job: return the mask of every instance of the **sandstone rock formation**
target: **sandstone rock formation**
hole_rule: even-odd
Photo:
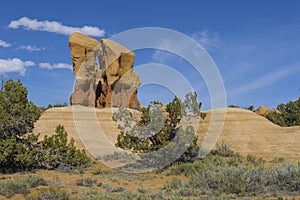
[[[280,112],[277,110],[273,110],[268,108],[264,106],[259,106],[255,111],[256,114],[263,116],[265,116],[271,113],[276,112]]]
[[[238,152],[245,156],[252,154],[270,161],[275,157],[279,158],[281,157],[296,161],[300,161],[300,126],[288,127],[281,127],[271,122],[267,119],[256,114],[249,110],[234,108],[224,108],[226,111],[225,123],[220,136],[219,141],[224,141],[230,145],[233,150]],[[120,131],[117,127],[117,123],[112,120],[112,116],[114,108],[99,109],[95,110],[91,107],[76,106],[58,107],[45,110],[42,115],[34,125],[34,133],[41,133],[40,138],[42,138],[46,135],[53,135],[55,129],[58,124],[63,124],[68,134],[69,139],[74,137],[76,147],[81,148],[85,148],[78,133],[78,125],[83,124],[82,130],[87,132],[85,141],[88,141],[87,148],[95,147],[102,148],[99,152],[104,154],[109,153],[110,149],[107,149],[100,137],[98,140],[100,134],[94,130],[100,126],[103,132],[112,143],[115,144]],[[204,137],[206,137],[211,121],[211,114],[212,110],[204,111],[207,115],[204,120],[200,120],[198,128],[196,132],[199,138],[198,144],[202,144]],[[76,107],[77,115],[74,115],[74,107]],[[96,120],[98,124],[94,127]],[[139,113],[131,110],[132,113]],[[219,120],[217,117],[213,120]]]
[[[70,99],[71,105],[81,105],[91,107],[103,108],[108,107],[121,107],[138,108],[139,104],[137,97],[137,90],[140,84],[140,79],[133,69],[135,54],[123,46],[109,39],[103,39],[99,42],[94,39],[79,33],[73,33],[69,39],[69,44],[71,51],[71,56],[73,64],[73,68],[76,80],[74,91]],[[96,61],[98,57],[99,63]]]

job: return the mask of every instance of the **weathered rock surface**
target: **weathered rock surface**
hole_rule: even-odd
[[[255,111],[256,114],[263,116],[265,116],[269,114],[274,112],[278,112],[279,114],[279,111],[277,110],[270,109],[264,106],[259,106]]]
[[[91,107],[103,108],[112,107],[121,107],[138,108],[139,104],[137,97],[137,90],[140,84],[140,79],[133,69],[135,54],[123,46],[109,39],[103,39],[99,42],[93,39],[79,33],[75,33],[70,36],[69,43],[76,81],[73,93],[70,100],[71,105],[81,105]],[[96,62],[98,57],[99,63]]]
[[[226,114],[225,123],[219,141],[223,140],[230,145],[233,150],[239,152],[245,156],[252,154],[270,160],[276,157],[281,157],[296,161],[300,159],[300,126],[290,127],[281,127],[272,123],[264,117],[258,115],[248,110],[235,108],[224,108]],[[58,124],[63,124],[68,134],[68,138],[75,138],[75,145],[80,148],[85,148],[90,149],[94,147],[101,148],[101,154],[111,153],[110,144],[104,144],[102,138],[97,139],[99,133],[95,131],[100,127],[102,131],[113,145],[117,142],[117,137],[120,132],[117,127],[117,123],[112,120],[112,116],[114,108],[97,109],[89,107],[77,106],[69,106],[67,107],[59,107],[46,110],[35,124],[34,132],[41,134],[40,139],[47,135],[51,135],[55,133],[55,129]],[[203,139],[206,135],[211,122],[211,110],[205,111],[207,116],[204,120],[200,120],[199,126],[196,132],[199,137],[199,144],[202,144]],[[78,133],[78,128],[81,131],[86,131],[85,146],[82,142],[81,137]]]
[[[79,33],[75,33],[71,35],[69,39],[69,44],[71,52],[71,56],[73,64],[73,68],[75,75],[76,75],[80,67],[86,56],[87,52],[90,52],[94,50],[95,48],[99,43],[97,40],[84,35]]]

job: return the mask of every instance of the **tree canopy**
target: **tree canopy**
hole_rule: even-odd
[[[39,135],[32,133],[34,126],[34,122],[36,122],[40,116],[42,110],[27,99],[28,92],[27,89],[22,84],[20,80],[16,81],[10,79],[4,84],[2,89],[0,92],[0,172],[12,172],[29,170],[42,168],[51,169],[55,169],[61,166],[70,169],[74,167],[87,164],[89,160],[84,150],[80,150],[76,149],[73,138],[69,143],[67,139],[67,133],[62,125],[58,125],[55,131],[55,134],[50,136],[45,136],[44,140],[40,141],[38,139]]]
[[[295,101],[291,101],[285,104],[283,103],[278,105],[277,107],[278,113],[277,112],[273,112],[267,115],[266,117],[272,122],[281,126],[300,126],[300,99],[299,99]]]
[[[34,127],[34,122],[40,117],[41,111],[38,107],[33,104],[35,103],[30,102],[27,97],[28,93],[27,89],[22,84],[19,79],[17,82],[10,79],[4,84],[3,89],[0,93],[0,139],[6,139],[14,137],[19,137],[23,135],[32,131]]]
[[[151,155],[147,160],[149,164],[153,163],[154,165],[161,161],[165,161],[174,156],[169,156],[170,152],[178,153],[182,155],[175,155],[177,159],[173,161],[193,161],[198,155],[197,137],[193,128],[194,127],[188,125],[183,127],[181,123],[183,119],[188,116],[190,117],[205,117],[204,113],[200,112],[201,104],[197,100],[197,94],[195,93],[187,93],[184,101],[177,97],[176,97],[168,104],[165,107],[160,103],[156,101],[150,103],[146,108],[142,108],[140,120],[136,120],[130,112],[125,109],[121,109],[113,115],[113,120],[118,122],[119,128],[121,132],[118,136],[116,146],[137,153],[145,153],[144,155]],[[148,154],[146,153],[159,151],[161,155]]]

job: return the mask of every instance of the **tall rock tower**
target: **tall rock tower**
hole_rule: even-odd
[[[133,69],[135,54],[123,46],[109,39],[103,39],[99,42],[94,39],[79,33],[73,33],[69,39],[69,43],[73,65],[73,69],[76,80],[74,90],[71,96],[70,101],[71,105],[81,105],[91,107],[103,108],[108,107],[126,107],[135,109],[139,107],[139,103],[137,97],[137,90],[141,82],[139,77]]]

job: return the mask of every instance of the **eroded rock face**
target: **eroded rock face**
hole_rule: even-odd
[[[135,54],[123,46],[111,40],[103,39],[99,42],[97,40],[88,37],[79,33],[75,33],[70,36],[69,43],[73,65],[74,72],[76,80],[74,91],[70,99],[71,105],[81,105],[91,107],[103,108],[108,107],[121,107],[138,108],[139,104],[137,97],[137,90],[140,84],[140,79],[133,69],[134,60]],[[96,57],[99,60],[98,64]]]
[[[265,116],[269,114],[274,112],[279,113],[281,113],[277,110],[273,110],[268,108],[264,106],[259,106],[255,111],[256,114],[263,116]]]

